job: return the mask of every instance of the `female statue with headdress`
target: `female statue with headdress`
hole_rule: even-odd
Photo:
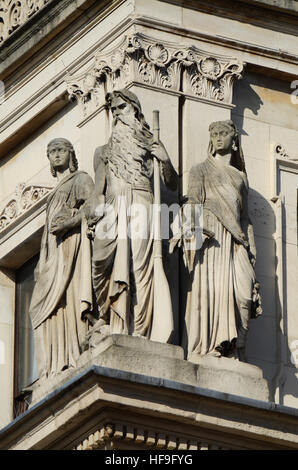
[[[55,374],[69,367],[76,367],[77,361],[81,353],[87,330],[88,318],[92,320],[92,290],[91,267],[91,252],[90,241],[87,237],[87,226],[83,214],[84,205],[93,190],[94,185],[90,176],[86,173],[78,170],[78,164],[72,144],[67,139],[59,138],[51,141],[47,148],[47,155],[50,161],[52,175],[58,179],[58,184],[48,198],[47,204],[45,225],[41,243],[40,258],[35,273],[35,284],[30,306],[30,314],[34,331],[36,359],[40,378]]]
[[[245,346],[249,319],[261,314],[260,299],[254,269],[256,253],[253,230],[248,214],[248,183],[243,155],[237,131],[231,120],[212,123],[209,128],[210,140],[207,160],[193,167],[190,172],[188,194],[188,202],[193,205],[199,204],[203,205],[203,243],[200,249],[196,250],[190,266],[191,289],[188,294],[183,342],[189,359],[194,360],[199,355],[233,356],[245,361]]]

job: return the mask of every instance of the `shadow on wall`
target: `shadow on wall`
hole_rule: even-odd
[[[270,391],[270,400],[276,400],[283,405],[286,394],[298,399],[297,375],[297,369],[291,357],[294,353],[290,348],[288,342],[288,322],[287,299],[285,295],[281,300],[281,294],[278,290],[278,281],[276,270],[278,261],[276,247],[272,248],[273,235],[275,231],[275,213],[269,201],[256,191],[250,188],[250,213],[256,233],[257,261],[256,268],[257,278],[259,270],[266,276],[271,276],[271,282],[266,286],[261,284],[260,289],[263,305],[263,315],[255,321],[251,321],[251,328],[248,340],[249,362],[253,363],[263,370],[264,378],[268,380]],[[233,101],[235,107],[232,111],[232,117],[237,123],[240,138],[245,135],[253,139],[243,127],[245,115],[252,118],[259,116],[260,110],[266,105],[254,89],[254,85],[269,90],[278,92],[288,96],[289,92],[289,84],[265,75],[258,75],[247,71],[243,79],[235,83]],[[282,257],[284,276],[283,280],[284,290],[287,285],[287,269],[285,252]],[[268,113],[273,120],[272,124],[279,124],[278,113],[274,114]],[[273,104],[269,102],[269,111]],[[270,278],[263,278],[266,282]],[[270,93],[267,98],[270,100]]]
[[[240,137],[243,135],[248,136],[247,132],[243,128],[243,122],[244,118],[245,110],[248,109],[252,111],[253,115],[257,116],[259,111],[264,103],[257,93],[254,90],[251,85],[251,78],[246,76],[239,81],[235,83],[233,97],[233,103],[235,107],[232,111],[232,120],[234,114],[237,115],[237,125]]]
[[[249,193],[249,215],[254,228],[255,239],[257,254],[255,271],[257,280],[260,284],[260,291],[262,302],[262,314],[256,319],[250,321],[246,348],[247,356],[247,362],[257,366],[262,369],[263,375],[268,382],[270,394],[270,400],[274,401],[276,378],[278,374],[280,356],[279,349],[280,335],[281,333],[278,319],[276,315],[275,286],[275,247],[272,242],[276,227],[275,213],[270,203],[264,196],[254,189],[250,188]]]
[[[248,362],[262,368],[264,378],[268,381],[270,396],[270,401],[276,401],[280,404],[284,404],[284,396],[289,395],[298,399],[297,376],[296,378],[297,369],[291,359],[293,352],[288,345],[288,323],[287,300],[285,295],[282,301],[279,290],[276,266],[280,261],[277,256],[276,245],[271,242],[276,231],[276,216],[271,204],[263,195],[251,188],[249,194],[249,214],[254,227],[257,253],[256,272],[257,279],[260,283],[260,290],[263,312],[259,318],[251,321],[247,344],[247,356]],[[287,285],[287,269],[285,252],[282,256],[283,266],[283,284],[285,290]]]
[[[282,242],[283,279],[283,286],[284,294],[282,299],[281,297],[282,293],[278,292],[277,305],[277,318],[278,332],[280,336],[280,357],[279,372],[276,383],[276,392],[279,388],[278,398],[279,404],[284,404],[284,400],[287,395],[291,396],[294,398],[298,398],[297,374],[298,364],[298,357],[297,350],[298,346],[296,341],[296,348],[292,349],[289,346],[288,315],[288,299],[286,294],[287,290],[288,275],[288,271],[286,251],[286,244]],[[286,220],[285,208],[283,205],[283,220]],[[276,266],[279,260],[276,256]],[[281,325],[284,327],[282,332]]]

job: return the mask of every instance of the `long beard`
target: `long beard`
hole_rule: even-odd
[[[145,177],[150,180],[152,176],[153,166],[151,152],[151,146],[153,141],[151,133],[135,118],[131,119],[126,117],[125,120],[119,118],[113,125],[110,143],[110,168],[114,175],[129,182],[137,181]]]
[[[130,155],[134,160],[141,161],[150,153],[153,140],[152,139],[152,135],[135,117],[124,119],[120,118],[115,122],[113,124],[111,139],[111,153],[118,157],[125,158]]]

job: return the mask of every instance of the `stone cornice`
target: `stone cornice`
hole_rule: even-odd
[[[243,41],[220,35],[209,34],[205,32],[199,31],[188,27],[187,29],[179,25],[174,26],[156,18],[151,18],[143,16],[139,16],[134,20],[134,24],[137,25],[146,27],[150,26],[155,29],[181,35],[182,37],[186,37],[190,39],[203,41],[207,43],[214,44],[220,46],[225,46],[238,51],[251,53],[257,56],[280,61],[295,65],[298,65],[298,55],[277,48],[259,45],[245,41]],[[251,65],[257,69],[261,66],[257,63],[251,62]],[[284,70],[278,70],[280,78],[284,74]],[[293,79],[297,74],[296,72],[291,74]]]
[[[82,16],[87,9],[95,5],[97,9],[104,9],[108,10],[116,7],[116,1],[119,4],[126,0],[114,0],[112,6],[110,6],[110,0],[47,0],[42,9],[35,11],[35,14],[30,16],[27,21],[23,22],[9,35],[0,44],[0,72],[8,73],[7,71],[18,61],[24,61],[29,56],[37,53],[40,46],[55,38],[60,31],[64,29],[78,17]],[[30,0],[30,3],[35,3],[35,0]]]
[[[294,33],[293,25],[297,24],[298,6],[296,0],[213,0],[211,3],[210,0],[159,0],[163,2],[197,10],[200,11],[239,20],[245,22],[261,25],[266,28],[274,28],[274,24],[279,23],[281,28],[287,27],[288,24]]]
[[[117,422],[103,424],[96,430],[91,433],[81,442],[75,445],[74,450],[106,450],[107,448],[118,449],[125,448],[126,445],[141,449],[160,450],[176,450],[183,451],[187,450],[191,451],[204,450],[229,450],[222,444],[215,444],[212,442],[200,442],[196,439],[191,439],[176,433],[168,434],[156,431],[155,429],[141,426],[136,427],[127,423]]]
[[[113,437],[116,429],[120,438],[126,436],[121,428],[112,427],[122,422],[121,415],[125,414],[127,426],[132,427],[136,412],[141,416],[140,424],[135,423],[135,427],[155,431],[154,444],[158,433],[168,434],[165,423],[172,423],[176,430],[179,422],[179,432],[181,439],[184,433],[197,435],[197,442],[204,442],[199,437],[208,435],[211,441],[224,441],[227,448],[268,449],[297,449],[298,445],[296,428],[297,410],[283,406],[234,396],[197,387],[149,376],[141,375],[106,367],[92,366],[61,386],[0,431],[1,449],[71,449],[78,447],[87,439],[86,445],[92,442],[92,433],[96,440],[99,436],[95,433],[102,428]],[[158,426],[152,428],[152,420],[158,417]]]
[[[82,74],[75,76],[69,76],[66,80],[70,99],[78,100],[82,108],[84,118],[103,103],[105,92],[129,86],[132,82],[157,87],[161,89],[179,92],[223,104],[231,104],[233,85],[234,81],[242,77],[243,65],[241,61],[234,58],[217,54],[210,54],[193,46],[179,46],[175,44],[146,36],[140,33],[124,36],[122,41],[108,51],[95,53],[92,65]]]

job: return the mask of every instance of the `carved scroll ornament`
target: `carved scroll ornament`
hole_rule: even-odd
[[[22,215],[50,192],[52,188],[48,187],[32,185],[27,185],[24,183],[20,183],[17,187],[14,195],[12,199],[8,202],[4,208],[0,213],[0,233],[8,226]]]
[[[84,74],[67,78],[68,90],[70,99],[78,100],[82,106],[84,115],[87,115],[89,110],[102,104],[104,94],[102,88],[105,83],[105,92],[123,88],[134,82],[169,90],[181,92],[201,98],[231,105],[232,99],[232,89],[234,81],[240,78],[243,70],[243,63],[234,58],[217,55],[211,55],[193,46],[187,47],[179,47],[171,43],[159,42],[140,33],[136,33],[130,36],[125,36],[122,42],[107,52],[100,52],[96,54],[93,64]]]
[[[52,1],[53,0],[1,0],[0,5],[0,44],[6,40],[16,29],[22,25],[33,15],[38,11],[44,7],[44,5]]]
[[[285,159],[294,161],[298,161],[298,156],[296,157],[288,155],[288,154],[285,148],[280,144],[276,144],[274,147],[274,152],[277,158],[281,158],[280,157]]]

